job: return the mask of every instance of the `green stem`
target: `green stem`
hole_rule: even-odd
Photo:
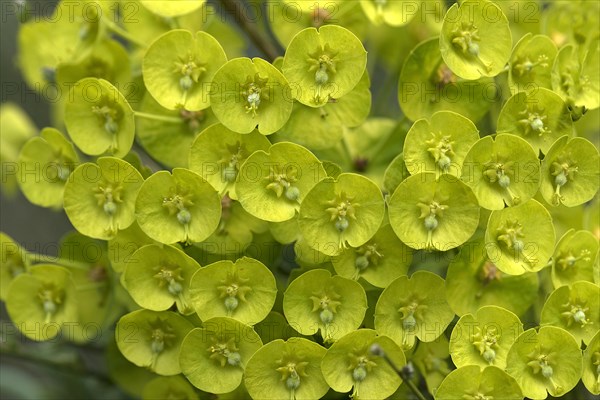
[[[29,253],[34,263],[48,263],[57,264],[65,267],[77,269],[86,270],[86,271],[90,269],[90,264],[83,262],[76,261],[63,258],[57,256],[53,256],[36,253]]]
[[[424,396],[412,381],[408,379],[405,379],[404,381],[412,392],[414,393],[416,397],[420,400],[426,400],[425,396]]]
[[[167,122],[180,124],[183,122],[181,118],[161,115],[158,115],[136,111],[135,110],[134,114],[136,117],[159,121],[163,122]]]
[[[102,21],[103,23],[109,30],[125,39],[131,43],[136,45],[142,48],[147,48],[147,44],[137,38],[133,36],[127,31],[112,21],[107,18],[103,18]]]

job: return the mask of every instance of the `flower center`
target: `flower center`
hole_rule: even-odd
[[[554,177],[554,183],[556,187],[555,192],[553,196],[553,201],[554,205],[558,205],[562,202],[564,198],[560,192],[563,186],[567,184],[571,180],[574,178],[576,173],[578,173],[578,167],[575,162],[566,159],[562,161],[558,160],[552,163],[551,168],[551,173]]]
[[[341,233],[348,229],[350,223],[349,219],[356,220],[355,213],[360,204],[353,202],[354,197],[348,196],[343,190],[336,198],[327,202],[330,207],[325,210],[330,214],[330,219],[334,224],[337,231]]]
[[[268,190],[272,190],[279,199],[284,194],[287,199],[294,202],[298,200],[300,196],[300,191],[298,187],[293,184],[297,181],[297,170],[294,168],[282,168],[278,165],[270,167],[269,176],[263,179],[269,182],[266,187]]]
[[[436,133],[431,132],[432,138],[426,141],[426,144],[429,146],[427,150],[429,154],[433,157],[435,161],[441,170],[445,172],[449,169],[451,162],[451,156],[454,156],[453,148],[452,147],[454,143],[449,135],[444,135],[440,132]]]
[[[241,356],[235,342],[234,338],[229,339],[227,342],[219,342],[213,339],[213,343],[207,350],[210,354],[209,358],[214,360],[219,363],[221,367],[225,367],[226,365],[235,366],[241,366]]]
[[[249,281],[249,278],[241,277],[236,269],[235,271],[229,273],[225,279],[221,281],[222,285],[218,286],[217,289],[223,302],[229,316],[239,307],[239,301],[246,302],[246,294],[252,291],[251,287],[244,284]]]
[[[496,351],[499,347],[497,343],[500,336],[499,332],[497,331],[495,327],[490,327],[492,328],[482,330],[482,329],[476,326],[475,331],[471,339],[471,340],[476,349],[479,350],[480,354],[485,360],[487,362],[492,365],[495,359],[496,355]]]
[[[267,86],[268,78],[261,78],[258,72],[254,77],[248,76],[245,83],[242,87],[241,95],[242,95],[246,102],[245,109],[247,113],[251,113],[253,117],[256,117],[260,105],[262,104],[263,100],[269,100],[269,92],[266,87]]]
[[[43,308],[45,315],[45,322],[46,324],[50,323],[52,318],[57,312],[59,307],[63,302],[65,295],[63,290],[56,288],[54,284],[49,283],[42,286],[38,292],[38,298]]]

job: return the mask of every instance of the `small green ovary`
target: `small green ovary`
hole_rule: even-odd
[[[549,58],[544,53],[538,56],[537,61],[532,62],[529,57],[525,57],[521,58],[514,64],[513,68],[514,74],[518,77],[523,77],[528,76],[535,75],[534,69],[537,67],[544,68],[544,69],[549,67]]]
[[[523,111],[519,112],[520,119],[517,121],[526,136],[534,134],[540,137],[546,134],[550,134],[551,130],[546,126],[547,120],[547,116],[544,112],[543,108],[536,104],[530,104]]]
[[[593,323],[588,317],[589,309],[586,305],[587,301],[576,298],[573,298],[566,303],[561,306],[562,310],[561,316],[566,322],[567,327],[571,327],[573,324],[576,324],[583,328],[587,325]]]
[[[572,250],[563,251],[557,256],[556,260],[555,265],[557,265],[559,270],[563,272],[577,267],[577,262],[580,261],[588,262],[591,261],[591,252],[587,249],[582,249],[577,257],[574,255]]]
[[[168,197],[163,197],[162,206],[169,211],[168,212],[171,216],[175,215],[179,223],[187,227],[191,220],[192,216],[188,208],[194,205],[193,200],[192,202],[193,196],[188,190],[183,188],[178,185],[175,191]]]
[[[377,367],[377,363],[370,359],[368,349],[362,349],[362,351],[349,353],[349,364],[347,370],[351,372],[353,381],[355,382],[353,392],[350,398],[359,398],[359,391],[360,383],[366,379],[373,368]]]
[[[532,266],[537,263],[537,259],[531,258],[524,253],[525,247],[523,228],[516,218],[513,220],[505,220],[497,230],[496,240],[509,250],[513,251],[516,254],[522,256],[526,263]]]
[[[442,134],[442,132],[435,133],[431,132],[432,138],[426,141],[426,145],[428,146],[427,151],[434,159],[439,168],[444,172],[448,170],[452,161],[451,157],[455,155],[453,149],[454,141],[451,140],[451,136]]]
[[[480,354],[485,360],[485,361],[491,365],[494,363],[496,356],[496,351],[499,347],[498,345],[498,341],[500,337],[498,330],[494,327],[487,329],[482,330],[480,327],[476,327],[475,332],[472,337],[471,341]]]
[[[270,99],[268,85],[268,78],[261,78],[260,74],[256,72],[255,77],[247,76],[246,82],[242,86],[241,94],[245,100],[245,109],[247,113],[251,113],[253,117],[256,117],[260,105],[265,101]]]
[[[442,203],[448,200],[445,197],[438,200],[434,199],[430,201],[426,199],[422,199],[417,205],[420,211],[419,219],[423,219],[424,226],[427,231],[427,238],[426,249],[433,249],[434,247],[432,236],[434,230],[436,230],[439,224],[438,218],[442,218],[444,212],[450,207]]]
[[[427,305],[422,304],[424,299],[417,295],[414,295],[400,301],[402,305],[398,310],[399,316],[402,322],[403,333],[402,348],[407,349],[412,347],[414,343],[414,339],[417,322],[417,319],[423,320],[424,316],[424,312],[428,309]]]
[[[293,184],[297,182],[297,170],[294,168],[281,168],[280,165],[270,166],[270,171],[268,176],[263,179],[269,182],[266,187],[268,190],[272,190],[279,199],[285,193],[285,198],[296,203],[299,199],[300,195],[300,191],[298,187]]]
[[[227,182],[232,183],[236,181],[238,175],[241,162],[248,156],[248,152],[245,145],[238,141],[234,144],[228,145],[226,146],[227,150],[222,159],[218,161],[222,167],[222,176],[223,180]]]
[[[333,322],[335,313],[337,312],[337,308],[341,305],[340,298],[342,297],[333,290],[323,291],[314,293],[310,298],[313,303],[313,307],[312,312],[318,313],[320,320],[326,327]],[[328,339],[326,331],[324,334],[324,339]]]
[[[547,352],[539,346],[535,346],[537,347],[530,353],[527,356],[530,361],[526,364],[531,368],[533,374],[536,375],[541,374],[543,378],[547,379],[553,387],[557,395],[560,394],[563,390],[562,386],[556,384],[553,378],[554,376],[554,370],[552,366],[555,364],[556,354]]]
[[[183,290],[182,282],[185,281],[181,275],[182,271],[178,266],[174,265],[169,265],[168,263],[164,263],[161,265],[159,265],[154,268],[155,273],[154,278],[158,281],[158,285],[161,289],[166,287],[169,293],[174,296],[180,296]]]
[[[326,212],[330,214],[330,221],[333,222],[337,231],[341,233],[348,229],[350,222],[349,218],[356,221],[356,209],[360,206],[357,202],[353,202],[354,198],[347,195],[343,190],[336,198],[329,201],[327,203],[330,207],[326,209]]]
[[[321,98],[321,87],[330,81],[330,75],[333,75],[337,73],[336,62],[336,57],[339,52],[335,51],[327,44],[319,48],[309,55],[308,61],[310,65],[309,72],[314,72],[314,78],[317,86],[314,99],[316,103],[322,103],[325,99]]]
[[[485,164],[484,167],[483,175],[489,182],[493,184],[497,183],[502,189],[506,190],[511,199],[513,205],[519,204],[521,201],[521,197],[514,194],[510,187],[511,183],[510,175],[514,174],[514,162],[512,161],[505,162],[499,157],[497,153],[494,153],[490,161]]]
[[[99,125],[108,133],[115,136],[119,130],[119,123],[124,114],[120,106],[114,102],[109,100],[107,96],[103,95],[97,103],[91,107],[91,111],[96,117]],[[113,151],[117,150],[116,143],[116,138],[114,138],[112,148]]]
[[[572,157],[566,156],[555,160],[551,165],[550,173],[554,178],[555,190],[552,201],[554,205],[558,205],[564,200],[564,196],[561,193],[561,189],[571,180],[573,180],[578,172],[578,167],[576,162],[572,161]]]
[[[46,324],[50,323],[52,318],[58,311],[59,306],[63,303],[65,295],[63,290],[58,288],[52,283],[43,284],[38,293],[38,298],[45,314],[45,322]]]
[[[150,337],[149,337],[151,349],[153,354],[153,358],[151,367],[154,367],[157,357],[167,348],[171,347],[174,343],[176,336],[172,327],[165,321],[158,317],[153,321],[149,321],[148,323],[150,327]]]
[[[358,279],[358,274],[365,271],[368,267],[373,266],[377,266],[380,262],[384,255],[379,251],[377,243],[369,243],[363,246],[362,246],[356,250],[357,256],[355,260],[356,274]]]
[[[174,73],[179,79],[179,87],[185,92],[189,91],[199,80],[203,73],[206,72],[205,63],[198,62],[192,54],[188,54],[188,57],[178,57],[178,61],[175,61]]]
[[[452,44],[461,51],[462,55],[467,58],[472,58],[474,59],[489,72],[491,69],[491,64],[483,62],[480,57],[480,47],[479,43],[481,39],[479,35],[479,28],[472,22],[461,22],[460,27],[456,27],[452,32]]]
[[[306,361],[302,361],[291,354],[285,353],[281,359],[276,361],[276,363],[281,366],[275,369],[282,375],[281,381],[283,381],[287,389],[291,391],[292,395],[292,400],[294,391],[298,389],[301,383],[302,378],[308,376],[305,370],[309,363]]]
[[[251,287],[244,284],[249,281],[249,278],[242,277],[237,270],[228,273],[226,278],[221,281],[222,285],[218,286],[217,289],[219,293],[219,297],[223,299],[224,305],[229,316],[239,307],[239,301],[246,302],[246,295],[253,290]]]
[[[234,338],[230,338],[229,340],[225,341],[219,341],[213,338],[213,344],[206,350],[210,354],[209,358],[218,362],[221,367],[225,367],[226,365],[235,366],[242,366],[241,356],[240,354]]]

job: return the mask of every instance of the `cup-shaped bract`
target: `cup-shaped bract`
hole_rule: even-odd
[[[411,277],[405,276],[400,277],[391,283],[382,293],[377,302],[375,310],[375,328],[380,334],[388,336],[404,349],[409,349],[413,347],[417,338],[423,342],[431,342],[437,339],[443,333],[454,317],[454,313],[447,303],[444,282],[442,278],[435,274],[427,271],[417,271]]]
[[[84,78],[71,87],[65,107],[64,121],[70,137],[78,148],[83,152],[90,155],[112,155],[116,157],[123,157],[129,152],[133,144],[135,133],[134,113],[126,98],[120,93],[118,89],[106,80],[94,78]]]
[[[283,308],[285,315],[291,326],[303,335],[312,335],[319,331],[325,342],[334,342],[348,333],[357,329],[363,321],[367,306],[367,298],[363,287],[355,281],[336,275],[332,276],[328,270],[320,269],[315,269],[303,273],[290,283],[284,294],[283,303]]]
[[[360,247],[373,237],[381,225],[384,217],[384,200],[380,190],[371,180],[358,174],[342,173],[336,179],[329,177],[322,180],[314,186],[305,198],[300,208],[299,217],[300,231],[310,247],[330,256],[337,255],[346,247],[346,243],[353,247]]]
[[[547,35],[534,35],[531,33],[526,33],[514,47],[509,63],[508,77],[510,92],[514,94],[520,91],[527,91],[536,90],[542,88],[552,89],[552,85],[551,76],[552,68],[558,52],[556,44]]]
[[[502,369],[495,366],[491,366],[482,370],[476,365],[466,365],[452,371],[444,380],[440,385],[435,393],[435,400],[442,400],[467,399],[488,399],[519,400],[523,400],[523,394],[516,380]]]
[[[227,60],[224,50],[216,39],[208,33],[200,31],[194,34],[186,30],[176,29],[168,32],[157,38],[149,47],[143,59],[142,71],[145,85],[148,91],[158,103],[169,110],[184,109],[190,111],[204,110],[210,106],[210,99],[211,83],[217,71]]]
[[[578,342],[582,342],[588,344],[599,329],[600,321],[600,287],[596,284],[584,281],[579,281],[567,286],[562,286],[552,292],[547,299],[541,312],[541,320],[540,322],[542,326],[549,325],[556,326],[564,329],[573,335]]]
[[[498,90],[494,82],[493,78],[483,77],[475,81],[465,80],[452,71],[442,59],[439,49],[439,39],[435,37],[418,44],[408,55],[401,70],[398,87],[398,97],[401,109],[408,118],[415,121],[421,118],[428,118],[438,111],[454,111],[476,122],[484,116],[498,96]]]
[[[553,285],[556,288],[566,285],[570,285],[578,281],[583,281],[594,282],[598,263],[599,245],[598,238],[593,235],[590,231],[569,229],[559,240],[554,250],[552,258],[552,272],[551,277]]]
[[[536,200],[531,199],[521,205],[491,212],[485,234],[485,245],[488,256],[501,271],[511,275],[520,275],[527,272],[536,272],[546,267],[547,263],[553,252],[555,240],[555,232],[551,216],[547,209]]]
[[[361,0],[360,3],[364,12],[369,20],[376,25],[384,24],[395,27],[403,26],[412,21],[419,12],[419,7],[420,3],[404,0],[395,0],[391,1],[383,0]]]
[[[531,145],[516,135],[506,134],[497,134],[495,139],[490,136],[483,137],[473,145],[464,159],[461,178],[473,191],[481,207],[492,210],[502,210],[506,205],[513,206],[526,202],[536,194],[540,185],[540,164],[537,153]]]
[[[591,340],[583,353],[583,364],[582,381],[585,387],[594,395],[600,395],[600,329]]]
[[[64,209],[73,226],[81,233],[92,238],[107,240],[113,238],[119,230],[126,229],[135,221],[135,209],[136,197],[143,182],[141,174],[130,164],[120,159],[111,157],[102,157],[97,159],[96,163],[83,163],[72,172],[64,189]]]
[[[161,17],[168,18],[181,16],[193,12],[202,7],[206,0],[141,0],[140,2],[145,8]]]
[[[108,247],[107,249],[111,267],[115,272],[120,273],[124,272],[127,262],[129,262],[134,252],[144,245],[155,244],[156,242],[145,234],[141,229],[135,220],[128,228],[121,230],[111,239],[107,243]]]
[[[272,222],[282,222],[294,218],[308,194],[319,181],[325,177],[326,173],[318,158],[305,148],[299,145],[289,142],[275,143],[267,151],[257,150],[247,158],[241,166],[239,173],[239,178],[235,185],[237,195],[241,204],[248,213],[260,219]]]
[[[553,91],[543,88],[536,88],[536,90],[528,92],[518,92],[507,100],[502,109],[498,118],[497,132],[514,134],[528,141],[535,150],[546,154],[555,141],[563,135],[571,136],[573,132],[573,124],[567,104]]]
[[[586,110],[597,109],[600,105],[600,74],[598,73],[600,69],[600,40],[597,38],[589,43],[589,47],[583,49],[583,57],[580,56],[580,51],[576,45],[570,43],[562,47],[559,51],[552,68],[552,89],[562,97],[573,109],[576,119],[581,117],[582,113]]]
[[[137,366],[147,368],[157,374],[167,376],[176,375],[182,372],[179,362],[179,355],[181,344],[186,336],[194,327],[186,318],[177,313],[169,311],[158,312],[142,309],[124,315],[117,323],[115,335],[118,348],[125,358]]]
[[[321,372],[321,362],[326,352],[325,348],[314,342],[303,338],[294,338],[284,341],[280,339],[267,343],[257,351],[247,363],[244,376],[244,384],[251,398],[265,400],[279,400],[284,399],[309,400],[322,398],[327,392],[329,387]]]
[[[6,296],[11,282],[18,276],[27,272],[30,263],[27,251],[18,244],[14,239],[2,232],[0,232],[0,300],[6,301]]]
[[[280,140],[288,140],[315,150],[332,148],[336,146],[342,138],[346,127],[358,127],[366,120],[371,110],[371,102],[370,81],[368,72],[366,69],[360,81],[351,91],[334,102],[330,102],[319,108],[314,108],[298,102],[294,104],[292,113],[286,125],[282,127],[277,136]]]
[[[156,160],[169,168],[180,167],[188,167],[188,159],[184,155],[188,152],[194,140],[202,130],[218,122],[210,108],[194,111],[190,111],[185,109],[169,110],[160,105],[150,94],[146,93],[141,102],[139,112],[154,115],[158,119],[153,119],[140,117],[136,122],[136,135],[140,145]]]
[[[262,342],[259,336],[251,326],[242,323],[234,319],[225,317],[216,317],[203,322],[202,328],[196,328],[189,332],[182,343],[179,358],[183,373],[192,384],[199,389],[206,392],[218,394],[228,393],[234,390],[241,384],[245,366],[256,351],[262,347]]]
[[[542,161],[540,193],[546,202],[551,205],[556,206],[561,204],[568,207],[574,207],[589,201],[596,195],[599,186],[600,172],[600,156],[597,147],[586,139],[581,137],[571,138],[564,136],[557,140],[552,146]]]
[[[217,228],[221,215],[221,204],[219,196],[215,189],[199,175],[187,169],[181,168],[175,168],[171,174],[167,171],[159,171],[148,178],[141,187],[135,205],[136,217],[141,229],[151,238],[161,243],[170,244],[177,242],[201,242],[211,235]]]
[[[285,125],[292,111],[293,100],[288,82],[279,70],[271,64],[261,58],[237,58],[229,61],[218,70],[214,77],[210,93],[210,104],[215,115],[224,126],[233,131],[244,134],[250,133],[257,128],[262,135],[269,135],[275,132]]]
[[[154,311],[166,311],[176,304],[178,311],[183,314],[194,313],[189,300],[189,286],[192,275],[201,267],[196,261],[177,248],[167,245],[150,244],[142,247],[133,253],[127,262],[124,274],[124,286],[137,304],[146,309]]]
[[[172,398],[180,398],[184,400],[198,400],[200,399],[194,388],[186,379],[181,376],[175,375],[177,376],[160,376],[153,379],[144,385],[141,394],[142,400],[162,400]]]
[[[577,342],[573,336],[563,329],[551,326],[542,326],[537,333],[534,328],[527,330],[519,336],[509,351],[507,358],[506,372],[516,379],[523,392],[523,396],[534,399],[545,399],[548,394],[555,397],[561,396],[573,389],[581,377],[582,369],[582,353]]]
[[[407,363],[403,352],[395,342],[386,336],[378,336],[376,331],[369,329],[360,329],[344,336],[331,346],[323,358],[321,368],[323,375],[329,386],[334,390],[341,393],[352,391],[352,398],[386,399],[396,391],[403,381],[396,371],[401,368]],[[394,365],[392,366],[379,354],[374,354],[371,350],[372,346],[377,346]]]
[[[421,249],[446,251],[461,245],[465,242],[474,234],[479,222],[480,210],[476,197],[468,186],[457,178],[451,175],[445,174],[436,179],[436,174],[423,172],[412,176],[400,183],[389,201],[389,216],[392,227],[402,242],[414,249]]]
[[[507,354],[512,345],[523,331],[523,325],[517,316],[511,312],[503,308],[495,306],[483,306],[474,315],[469,313],[462,316],[453,329],[450,341],[450,354],[455,365],[459,368],[470,365],[478,365],[481,369],[493,366],[505,370]]]
[[[478,129],[468,118],[451,111],[440,111],[435,113],[428,119],[419,119],[412,125],[405,138],[403,155],[407,170],[413,175],[421,172],[434,171],[438,174],[447,173],[459,177],[463,161],[472,145],[479,139]]]
[[[536,273],[526,273],[519,275],[509,275],[500,270],[495,263],[488,255],[483,237],[479,237],[464,244],[457,257],[453,258],[449,265],[446,276],[446,290],[448,303],[455,313],[460,316],[470,313],[474,315],[480,307],[490,305],[502,307],[520,316],[537,300],[539,281]]]
[[[492,77],[497,75],[503,71],[510,57],[512,48],[512,37],[507,18],[499,6],[488,0],[466,0],[460,4],[456,3],[449,9],[444,18],[439,41],[439,48],[446,64],[457,75],[463,78],[473,80],[483,76]]]
[[[356,280],[363,279],[372,285],[380,288],[384,288],[395,279],[407,273],[413,258],[411,249],[400,241],[389,224],[384,224],[373,237],[363,245],[357,248],[347,248],[340,254],[331,258],[331,262],[336,272],[343,277]]]
[[[286,50],[283,62],[282,69],[284,75],[291,85],[293,98],[305,105],[313,107],[320,107],[326,104],[332,99],[337,99],[348,93],[357,85],[364,73],[367,61],[367,53],[361,41],[351,32],[343,27],[335,25],[325,25],[318,28],[308,28],[301,31],[293,38]]]
[[[77,290],[69,270],[61,266],[55,265],[38,264],[29,268],[27,273],[23,273],[14,278],[8,287],[5,299],[8,314],[11,320],[24,336],[35,341],[47,341],[59,335],[64,324],[76,324],[78,320],[77,299]]]
[[[44,207],[60,207],[63,203],[64,187],[71,173],[79,163],[79,158],[72,143],[67,140],[59,131],[53,128],[44,128],[38,137],[31,138],[22,148],[19,157],[19,164],[24,171],[35,171],[35,174],[24,173],[18,181],[20,187],[24,195],[32,203]]]
[[[248,257],[243,257],[234,262],[227,260],[221,260],[200,269],[193,275],[190,284],[190,292],[191,304],[202,321],[216,317],[228,317],[233,318],[245,324],[253,325],[263,320],[272,309],[277,293],[276,282],[272,272],[263,264],[259,261]]]
[[[220,193],[227,193],[230,198],[237,200],[236,184],[241,178],[239,174],[241,167],[245,160],[258,150],[268,151],[270,144],[268,139],[255,130],[248,134],[237,133],[220,124],[214,124],[203,130],[192,143],[189,155],[189,168],[203,177]]]

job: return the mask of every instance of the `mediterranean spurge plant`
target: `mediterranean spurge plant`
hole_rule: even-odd
[[[433,399],[496,400],[556,397],[579,399],[600,395],[599,141],[600,101],[600,3],[594,1],[386,0],[342,1],[61,0],[51,15],[33,16],[29,0],[12,3],[20,18],[18,64],[29,89],[51,100],[52,126],[38,130],[17,104],[3,103],[0,108],[2,137],[2,191],[7,197],[19,189],[30,203],[65,214],[75,230],[58,241],[56,254],[30,251],[33,244],[14,240],[11,225],[1,234],[0,295],[14,328],[30,341],[49,342],[60,352],[102,350],[110,383],[132,397],[147,399]],[[31,344],[11,337],[0,345],[10,356],[20,357]],[[44,360],[72,373],[82,366],[66,356]]]

